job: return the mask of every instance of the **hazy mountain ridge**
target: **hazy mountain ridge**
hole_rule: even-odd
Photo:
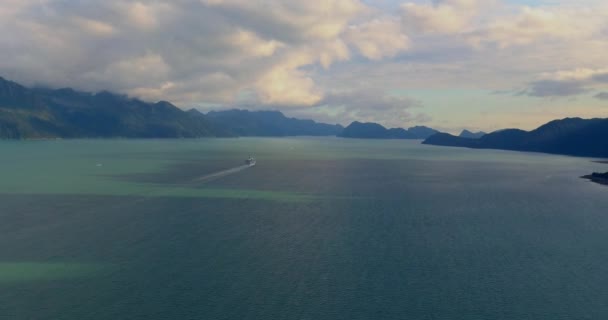
[[[443,133],[434,135],[425,140],[423,144],[486,149],[500,149],[520,151],[539,152],[578,156],[601,157],[608,157],[608,119],[594,119],[567,118],[560,120],[554,120],[532,131],[525,131],[517,129],[508,129],[487,134],[479,139],[462,138]]]
[[[339,136],[346,138],[378,139],[425,139],[433,135],[438,133],[438,131],[424,126],[418,126],[407,129],[399,128],[394,128],[388,129],[381,125],[376,123],[364,123],[356,121],[345,128]]]
[[[339,125],[334,125],[316,122],[312,120],[304,120],[286,117],[283,113],[276,111],[251,111],[245,110],[234,109],[223,111],[212,111],[206,114],[207,119],[217,126],[222,128],[239,136],[334,136],[340,134],[344,128]],[[198,115],[203,115],[199,111]],[[193,113],[198,112],[190,110]]]
[[[299,135],[330,136],[339,134],[344,128],[338,125],[329,125],[312,121],[285,117],[282,113],[274,111],[256,111],[234,110],[211,112],[206,115],[196,110],[184,111],[166,101],[152,103],[105,91],[97,93],[80,92],[69,88],[59,89],[29,88],[0,77],[0,138],[11,139],[62,138],[112,138],[116,137],[135,138],[182,138],[236,136],[294,136]]]
[[[99,138],[116,137],[139,138],[169,138],[215,136],[216,133],[206,119],[192,117],[180,109],[168,102],[149,103],[104,91],[95,94],[77,91],[68,88],[55,90],[47,89],[30,89],[13,82],[0,78],[0,137],[5,138]]]

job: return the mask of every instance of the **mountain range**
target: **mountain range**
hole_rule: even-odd
[[[303,120],[287,117],[280,112],[276,111],[252,111],[235,109],[224,111],[212,111],[206,114],[206,118],[212,123],[218,127],[239,136],[281,137],[282,136],[335,136],[341,133],[344,128],[340,125],[333,125],[316,122],[312,120]],[[188,111],[194,113],[199,111],[193,110]]]
[[[204,114],[196,110],[185,111],[166,101],[150,103],[105,91],[97,93],[80,92],[69,88],[55,90],[38,88],[28,88],[17,83],[0,78],[0,138],[11,139],[62,138],[110,138],[114,137],[137,138],[183,138],[206,137],[255,136],[295,136],[299,135],[322,136],[335,136],[343,130],[343,126],[318,123],[311,120],[302,120],[285,117],[282,113],[274,111],[258,111],[234,110],[211,112]]]
[[[95,94],[76,91],[68,88],[55,90],[45,89],[31,89],[10,81],[0,78],[0,138],[83,138],[116,137],[139,138],[174,137],[191,137],[228,135],[217,129],[204,118],[193,117],[170,103],[163,101],[155,103],[149,103],[104,91]]]
[[[326,124],[313,121],[290,118],[277,111],[256,111],[238,110],[216,111],[205,114],[193,109],[186,112],[166,101],[151,103],[104,91],[97,93],[80,92],[69,88],[59,89],[28,88],[14,82],[0,78],[0,138],[10,139],[63,138],[183,138],[206,137],[261,136],[339,136],[347,138],[388,139],[424,139],[424,144],[485,149],[498,149],[539,152],[592,157],[608,157],[608,119],[591,119],[569,118],[552,121],[532,131],[513,129],[502,130],[486,134],[482,132],[475,133],[465,130],[458,137],[422,126],[407,129],[397,128],[388,129],[377,123],[364,123],[355,121],[345,128],[339,125]]]
[[[259,136],[273,137],[294,136],[339,136],[351,138],[402,139],[424,139],[436,133],[436,130],[421,126],[404,129],[399,128],[387,129],[378,124],[354,122],[346,128],[336,124],[327,124],[287,117],[279,111],[256,111],[240,110],[212,111],[205,114],[195,109],[185,111],[166,101],[151,103],[106,91],[95,93],[77,91],[70,88],[59,89],[29,88],[0,77],[0,138],[10,139],[63,138],[183,138],[206,137]]]
[[[566,119],[552,121],[532,131],[527,131],[516,129],[506,129],[487,134],[477,139],[459,137],[444,133],[438,133],[425,140],[423,144],[484,149],[498,149],[570,155],[575,156],[602,157],[608,157],[608,119],[598,119],[564,118]]]
[[[438,131],[424,126],[418,126],[407,129],[399,128],[394,128],[388,129],[381,125],[376,123],[364,123],[356,121],[345,128],[339,135],[340,137],[349,138],[374,139],[425,139],[439,132]]]

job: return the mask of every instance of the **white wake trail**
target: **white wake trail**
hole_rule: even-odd
[[[221,171],[205,175],[194,179],[193,182],[199,183],[204,182],[212,181],[213,180],[233,174],[237,173],[246,169],[250,167],[249,165],[242,165],[240,166]]]

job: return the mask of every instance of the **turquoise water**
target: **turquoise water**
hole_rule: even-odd
[[[371,141],[330,138],[246,139],[172,140],[100,140],[0,142],[0,319],[463,319],[605,319],[608,315],[608,188],[577,177],[595,171],[608,171],[608,165],[595,163],[588,159],[514,152],[424,146],[414,141]],[[251,153],[258,159],[258,166],[235,171]]]

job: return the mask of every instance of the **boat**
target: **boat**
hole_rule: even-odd
[[[255,158],[254,158],[250,156],[249,158],[245,160],[246,165],[250,166],[254,166],[256,165],[256,161]]]

